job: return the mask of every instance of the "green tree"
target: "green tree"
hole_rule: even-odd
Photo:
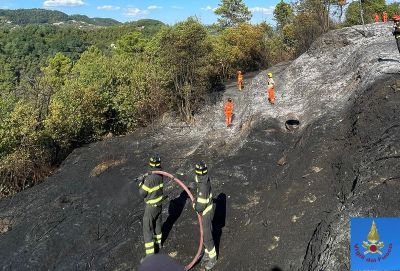
[[[315,21],[319,26],[320,30],[318,31],[318,35],[319,35],[328,31],[330,27],[330,12],[332,0],[300,0],[296,6],[297,15],[303,14],[308,17],[311,17],[313,21]]]
[[[239,52],[236,51],[234,47],[229,44],[227,39],[222,34],[217,36],[215,35],[210,37],[213,47],[213,54],[215,66],[217,66],[222,79],[227,79],[231,75],[235,74],[235,66],[237,58]]]
[[[10,92],[13,84],[13,73],[9,64],[1,58],[0,59],[0,93],[5,93]]]
[[[212,48],[208,38],[206,28],[202,25],[194,18],[190,18],[185,21],[177,24],[175,26],[163,29],[156,38],[155,44],[156,52],[160,57],[164,68],[167,72],[169,78],[172,78],[173,87],[172,98],[175,106],[186,121],[191,121],[193,112],[204,93],[209,88],[208,75],[209,58]]]
[[[242,23],[249,22],[252,16],[252,15],[247,6],[243,2],[242,0],[221,0],[221,2],[217,8],[214,12],[222,18],[218,18],[218,22],[223,28],[227,27],[236,26]]]
[[[334,0],[299,0],[295,7],[295,12],[296,16],[294,17],[292,25],[285,29],[284,37],[283,37],[285,44],[294,46],[294,56],[297,56],[305,52],[315,40],[331,28],[332,22],[330,17],[331,13],[331,8],[334,3]]]
[[[400,3],[396,2],[394,2],[392,3],[388,5],[387,4],[386,10],[388,14],[389,18],[393,18],[391,17],[396,14],[400,14]]]
[[[346,25],[355,25],[362,24],[362,21],[360,15],[360,3],[357,1],[353,1],[355,2],[350,3],[347,9],[346,8],[346,13],[345,15],[346,19],[345,21]]]
[[[140,32],[133,32],[124,35],[117,41],[116,46],[117,52],[122,53],[130,54],[132,55],[136,54],[141,53],[144,51],[147,41],[146,40]]]
[[[70,148],[72,143],[78,145],[81,143],[89,142],[103,134],[108,110],[111,105],[111,97],[113,94],[110,88],[111,77],[110,73],[109,60],[98,48],[91,46],[88,50],[84,52],[79,60],[74,66],[71,71],[71,77],[65,83],[61,90],[54,95],[49,108],[49,115],[45,122],[46,133],[52,136],[54,140],[64,148]]]
[[[274,18],[277,23],[277,29],[282,31],[283,27],[292,22],[294,15],[293,10],[290,4],[285,3],[283,0],[281,0],[276,6],[274,12]]]
[[[236,27],[228,28],[224,30],[221,37],[224,41],[225,45],[233,56],[234,61],[231,64],[235,71],[240,70],[251,70],[258,69],[265,66],[266,57],[265,50],[265,26],[261,25],[253,26],[247,23],[243,23]]]
[[[37,113],[34,107],[31,103],[23,101],[18,101],[15,105],[13,109],[4,121],[0,121],[0,196],[13,194],[22,190],[42,180],[49,174],[51,165],[46,161],[50,161],[45,157],[48,157],[49,152],[42,148],[41,144],[42,132],[39,128],[40,123],[38,122],[36,117]]]
[[[396,11],[391,9],[391,6],[387,6],[385,0],[362,0],[362,6],[364,15],[364,19],[365,23],[373,23],[374,14],[377,13],[381,15],[384,10],[388,11],[389,15],[393,15]],[[360,1],[352,1],[349,5],[346,11],[346,22],[345,20],[346,25],[355,25],[363,23],[360,16]]]
[[[34,107],[30,104],[22,101],[18,101],[15,105],[11,112],[0,123],[0,157],[7,154],[11,153],[17,149],[21,144],[29,145],[28,142],[33,141],[37,138],[37,127],[38,123],[36,119],[36,113]]]
[[[12,91],[13,83],[13,74],[10,65],[6,63],[3,59],[0,58],[0,123],[5,121],[5,120],[9,113],[13,110],[16,100],[16,98]]]
[[[48,59],[47,66],[41,69],[43,75],[37,79],[38,81],[36,86],[32,88],[35,93],[34,94],[36,98],[36,108],[38,108],[39,116],[39,120],[43,120],[47,116],[48,112],[48,108],[52,97],[55,93],[59,92],[64,85],[66,80],[70,74],[72,67],[72,61],[68,57],[61,53],[57,53],[54,57]]]
[[[115,133],[121,133],[132,130],[137,127],[148,124],[168,109],[167,106],[170,102],[170,98],[166,90],[168,83],[172,81],[168,76],[166,70],[156,61],[148,56],[143,56],[132,58],[128,58],[123,55],[116,54],[112,58],[112,71],[115,90],[116,94],[112,97],[113,107],[115,111],[115,121],[111,130]]]
[[[293,34],[291,30],[292,28],[292,24],[288,24],[283,29],[282,33],[277,33],[266,41],[267,55],[268,64],[272,65],[285,61],[292,60],[295,52],[295,46],[290,42],[293,42],[294,38],[290,36],[290,38],[287,36]]]

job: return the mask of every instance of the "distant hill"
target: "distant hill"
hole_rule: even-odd
[[[66,23],[81,22],[97,26],[109,26],[118,25],[123,24],[116,20],[108,18],[90,18],[84,15],[68,15],[62,12],[53,10],[39,9],[26,9],[8,10],[0,9],[0,22],[11,24],[21,25],[34,24],[53,24]]]
[[[125,23],[127,25],[133,25],[138,27],[145,26],[161,26],[165,24],[160,21],[152,19],[141,19],[137,21],[133,21]]]
[[[82,15],[73,15],[69,16],[70,20],[74,20],[87,23],[90,24],[100,26],[109,26],[118,25],[122,24],[122,23],[116,20],[109,18],[89,18],[88,16]]]
[[[136,21],[128,22],[124,24],[124,27],[129,28],[127,29],[134,27],[147,37],[151,37],[161,29],[161,27],[165,25],[163,22],[157,20],[149,19],[143,19]]]

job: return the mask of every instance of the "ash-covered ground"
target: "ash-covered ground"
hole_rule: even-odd
[[[349,219],[355,216],[400,216],[400,162],[400,58],[388,24],[382,24],[359,26],[329,32],[316,42],[309,51],[293,62],[281,64],[271,68],[276,82],[277,103],[274,107],[267,102],[265,71],[247,77],[244,91],[240,93],[232,82],[221,96],[212,98],[196,117],[195,123],[189,126],[166,116],[160,123],[124,137],[112,138],[75,150],[62,165],[57,173],[41,184],[0,202],[0,261],[2,270],[136,270],[143,253],[141,222],[144,204],[132,179],[146,171],[147,157],[156,152],[162,156],[164,169],[187,183],[193,182],[193,164],[202,158],[208,163],[217,208],[214,223],[214,234],[219,253],[216,271],[235,270],[349,270]],[[168,198],[163,205],[165,248],[161,251],[174,257],[187,264],[197,251],[198,237],[196,217],[185,194],[173,183],[167,181]],[[223,113],[223,101],[231,96],[235,103],[233,127],[226,129]],[[296,115],[301,123],[299,131],[289,132],[284,128],[289,115]]]

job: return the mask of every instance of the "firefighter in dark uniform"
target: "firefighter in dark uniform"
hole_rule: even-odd
[[[208,175],[208,171],[207,166],[204,161],[202,161],[195,165],[195,174],[196,172],[195,180],[197,184],[197,196],[194,205],[195,211],[202,215],[203,226],[204,234],[204,239],[205,253],[202,262],[206,270],[210,270],[215,266],[217,259],[217,255],[212,234],[212,221],[214,213],[214,209],[212,195],[210,179]]]
[[[393,28],[393,32],[392,32],[395,37],[397,45],[400,54],[400,16],[398,15],[394,15],[393,18],[394,23]]]
[[[143,197],[146,204],[143,219],[143,233],[146,256],[153,255],[155,252],[155,244],[159,248],[161,247],[162,235],[162,211],[163,189],[163,178],[161,175],[153,174],[150,172],[138,178],[139,182],[139,192]],[[155,156],[150,158],[149,162],[150,170],[157,170],[161,168],[161,160],[159,156]]]

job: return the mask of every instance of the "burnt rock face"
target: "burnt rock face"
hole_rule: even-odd
[[[346,117],[347,121],[341,124],[340,142],[343,148],[340,152],[332,148],[332,168],[335,174],[332,180],[337,189],[337,197],[339,201],[335,209],[331,210],[325,217],[320,217],[321,221],[315,229],[313,236],[310,240],[304,260],[302,270],[349,270],[349,234],[350,228],[349,217],[396,217],[400,215],[398,208],[400,194],[399,189],[400,173],[398,169],[400,162],[399,150],[400,146],[400,118],[394,114],[400,104],[400,95],[397,85],[400,75],[390,77],[382,78],[356,99],[353,106],[348,112]]]
[[[136,268],[144,252],[141,229],[141,220],[144,205],[132,180],[139,174],[145,172],[148,156],[156,152],[163,158],[163,168],[187,183],[193,182],[193,164],[202,158],[208,163],[216,205],[214,224],[214,236],[219,254],[218,270],[349,270],[349,219],[354,216],[399,216],[399,188],[400,119],[398,115],[400,104],[400,60],[389,25],[375,24],[365,27],[357,26],[330,32],[317,41],[309,51],[291,63],[283,63],[270,69],[276,82],[276,103],[273,107],[267,101],[265,72],[247,75],[244,92],[237,91],[234,82],[228,84],[225,93],[210,105],[204,107],[192,126],[167,118],[153,126],[124,137],[112,138],[75,150],[62,165],[57,173],[46,181],[15,196],[0,201],[0,221],[8,225],[0,233],[0,262],[3,270],[131,270]],[[188,263],[196,252],[198,235],[195,216],[187,198],[174,184],[166,179],[165,190],[168,198],[163,205],[165,247],[161,252],[171,255],[184,263]],[[224,127],[223,100],[232,96],[235,105],[232,129]],[[296,131],[287,131],[285,123],[289,114],[295,115],[301,122]]]

